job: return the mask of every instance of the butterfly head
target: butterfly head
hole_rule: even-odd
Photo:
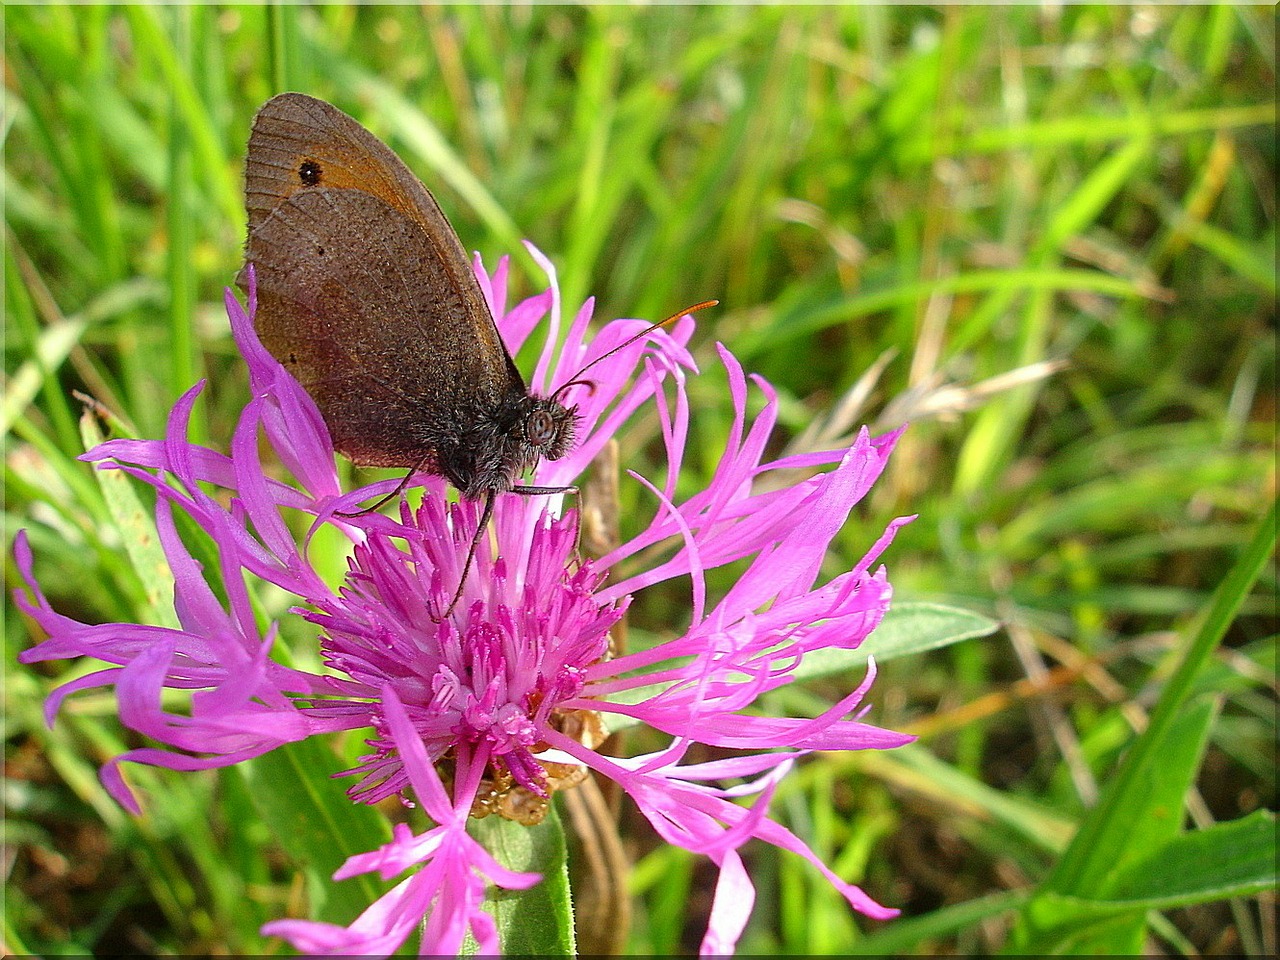
[[[522,422],[523,442],[535,459],[557,460],[564,456],[572,446],[578,417],[576,406],[566,408],[553,396],[549,397],[530,397],[530,407]]]

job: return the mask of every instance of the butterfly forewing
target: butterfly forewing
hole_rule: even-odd
[[[338,450],[359,464],[429,467],[438,434],[448,435],[455,424],[526,389],[508,355],[460,243],[430,194],[387,147],[335,107],[299,94],[283,94],[266,103],[254,121],[246,173],[246,204],[250,221],[246,258],[256,268],[259,296],[256,326],[266,348],[291,370],[320,406]]]

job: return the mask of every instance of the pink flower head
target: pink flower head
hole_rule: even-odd
[[[900,431],[875,439],[863,431],[849,449],[762,462],[778,404],[769,384],[752,377],[767,402],[755,419],[747,418],[748,381],[733,355],[720,346],[736,416],[718,468],[707,488],[682,499],[675,494],[690,426],[685,379],[697,370],[685,347],[694,327],[688,317],[619,351],[592,368],[592,383],[565,392],[578,413],[577,446],[560,460],[538,464],[531,481],[541,486],[570,485],[637,408],[655,404],[669,465],[660,482],[631,474],[654,498],[654,516],[644,531],[597,561],[575,557],[577,517],[564,496],[500,495],[453,614],[435,623],[456,590],[481,511],[477,501],[449,503],[440,478],[415,477],[425,494],[417,508],[402,502],[398,516],[340,516],[396,486],[396,479],[341,494],[326,426],[309,396],[256,341],[251,290],[247,311],[227,292],[227,307],[236,341],[249,366],[252,392],[226,454],[189,442],[186,425],[203,383],[179,398],[162,441],[111,440],[84,455],[102,468],[122,469],[157,490],[156,525],[173,575],[177,629],[135,624],[84,624],[54,612],[33,577],[30,547],[20,534],[14,549],[28,589],[17,600],[49,636],[21,657],[24,662],[91,655],[111,666],[60,687],[46,705],[50,722],[66,694],[115,684],[123,722],[165,746],[132,750],[106,764],[103,783],[129,810],[139,809],[119,770],[124,760],[187,770],[228,765],[318,733],[373,728],[349,794],[360,803],[411,792],[437,826],[420,835],[399,826],[389,844],[349,860],[338,874],[410,875],[348,927],[298,920],[277,920],[265,928],[307,953],[388,954],[420,927],[423,953],[455,953],[469,928],[485,953],[498,949],[492,919],[480,910],[486,881],[508,888],[528,887],[538,877],[504,870],[464,829],[468,816],[495,813],[530,824],[541,817],[549,794],[587,766],[619,782],[666,841],[708,856],[721,870],[703,953],[731,953],[748,919],[755,893],[738,852],[753,837],[812,861],[856,910],[880,919],[896,915],[832,873],[800,839],[768,817],[768,800],[795,757],[807,751],[895,747],[913,738],[863,723],[857,708],[875,673],[819,718],[772,718],[745,713],[762,694],[790,683],[806,655],[826,648],[857,648],[885,614],[892,592],[883,567],[872,567],[906,518],[894,521],[854,568],[824,582],[819,571],[831,540],[883,469]],[[589,339],[590,300],[575,316],[560,345],[558,292],[550,262],[529,248],[551,279],[551,288],[506,310],[506,261],[490,276],[475,266],[505,341],[514,353],[545,318],[550,326],[530,387],[544,396],[644,327],[639,320],[615,320]],[[691,614],[678,638],[609,660],[609,632],[639,590],[684,575],[692,583]],[[297,596],[296,613],[319,626],[326,673],[284,667],[270,657],[276,629],[258,630],[245,573]],[[335,591],[317,573],[285,520],[291,513],[340,530],[352,543],[345,582]],[[672,737],[667,748],[647,756],[611,758],[594,750],[611,719],[646,723]],[[221,601],[175,531],[175,509],[204,529],[216,548],[226,600]],[[746,559],[747,570],[722,597],[707,597],[705,570]],[[258,456],[262,433],[296,483],[269,479]],[[738,751],[729,759],[697,764],[682,762],[694,743]],[[168,712],[160,700],[164,688],[192,691],[187,712]],[[673,546],[660,564],[636,569],[635,555],[663,542]],[[797,483],[761,483],[770,473],[816,472]]]

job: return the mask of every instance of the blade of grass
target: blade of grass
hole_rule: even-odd
[[[144,621],[175,629],[180,627],[173,605],[173,578],[154,521],[148,511],[144,509],[132,486],[133,481],[123,471],[111,469],[95,469],[94,474],[133,568],[145,589],[146,609],[142,611]],[[81,418],[81,432],[85,450],[90,450],[104,440],[93,412],[86,411]]]
[[[1130,817],[1143,806],[1138,799],[1147,789],[1138,778],[1158,760],[1153,754],[1179,716],[1200,672],[1204,669],[1276,546],[1276,504],[1274,500],[1246,548],[1214,593],[1207,609],[1194,627],[1188,630],[1183,657],[1167,683],[1144,731],[1131,748],[1120,769],[1066,851],[1045,881],[1045,890],[1066,895],[1086,893],[1091,880],[1107,873],[1113,862],[1113,851],[1121,847],[1133,828]]]

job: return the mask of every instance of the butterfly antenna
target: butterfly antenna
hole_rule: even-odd
[[[653,332],[682,317],[719,304],[719,300],[711,299],[694,304],[675,313],[660,321],[651,324],[644,329],[581,368],[571,379],[553,392],[552,399],[556,399],[563,392],[574,385],[589,384],[581,378],[591,368]]]

